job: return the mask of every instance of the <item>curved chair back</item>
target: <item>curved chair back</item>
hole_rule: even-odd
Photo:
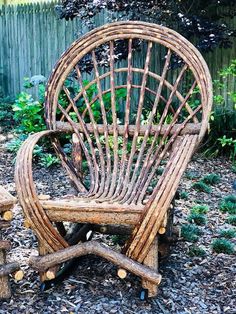
[[[194,46],[178,33],[165,27],[143,22],[126,21],[114,23],[95,29],[73,43],[56,64],[48,83],[46,95],[46,117],[48,128],[55,130],[66,130],[74,132],[81,146],[83,158],[86,159],[88,184],[77,175],[77,170],[68,156],[66,156],[58,139],[54,138],[53,143],[77,187],[85,196],[112,202],[143,204],[146,198],[155,195],[155,187],[160,179],[162,171],[171,155],[171,149],[178,138],[179,146],[192,143],[186,138],[194,134],[195,144],[201,140],[206,131],[212,103],[212,86],[208,68],[202,56]]]

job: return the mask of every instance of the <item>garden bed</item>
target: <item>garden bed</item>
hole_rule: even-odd
[[[219,204],[225,196],[235,193],[233,185],[236,176],[232,169],[231,164],[227,159],[219,158],[208,160],[199,157],[190,163],[187,173],[183,179],[180,188],[180,197],[186,197],[176,201],[175,225],[180,226],[188,223],[187,218],[193,205],[199,203],[210,206],[205,216],[208,222],[199,228],[202,232],[196,243],[186,242],[181,238],[172,246],[170,256],[160,262],[160,271],[163,276],[158,297],[147,301],[141,302],[137,296],[141,286],[139,279],[130,274],[124,281],[116,277],[116,266],[97,257],[84,257],[74,274],[60,284],[45,292],[40,292],[40,284],[38,274],[28,267],[28,259],[30,255],[37,254],[35,238],[32,232],[23,226],[23,216],[20,206],[15,206],[12,226],[4,233],[4,238],[10,240],[13,248],[8,256],[9,261],[19,261],[26,275],[23,280],[17,283],[11,278],[11,284],[13,296],[10,300],[2,302],[0,309],[0,313],[115,313],[171,313],[175,314],[194,313],[208,313],[215,314],[226,313],[231,314],[235,313],[236,303],[236,284],[235,280],[236,268],[235,255],[222,253],[218,254],[213,252],[211,245],[216,238],[220,238],[219,231],[234,227],[226,222],[228,214],[219,211]],[[59,166],[47,169],[36,167],[35,176],[40,193],[55,195],[74,193]],[[4,137],[0,145],[0,183],[15,196],[15,189],[13,175],[13,156],[4,149]],[[210,173],[219,174],[221,181],[213,186],[210,193],[200,192],[192,188],[193,183]],[[190,256],[193,246],[203,248],[206,254],[202,257]],[[107,236],[105,240],[111,242],[111,238]],[[232,238],[231,242],[236,244],[236,239]]]

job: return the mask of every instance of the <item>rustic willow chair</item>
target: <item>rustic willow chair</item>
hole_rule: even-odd
[[[73,43],[56,64],[47,85],[45,103],[47,130],[31,135],[22,146],[18,154],[16,166],[16,183],[19,199],[28,222],[38,238],[40,256],[31,259],[31,264],[43,274],[43,281],[51,273],[55,272],[55,266],[77,256],[92,254],[99,255],[119,265],[118,275],[124,279],[127,269],[142,278],[142,286],[149,291],[149,296],[155,295],[161,278],[157,271],[157,261],[158,235],[166,233],[169,210],[181,178],[194,151],[206,132],[212,103],[212,84],[208,68],[203,58],[194,46],[183,37],[174,31],[165,27],[143,22],[126,21],[109,24],[92,31]],[[32,153],[35,145],[42,137],[49,137],[56,152],[78,192],[78,196],[70,199],[56,199],[42,200],[38,197],[32,174]],[[130,229],[131,233],[120,254],[94,240],[82,244],[82,237],[71,243],[66,236],[66,228],[64,222],[77,222],[84,228],[104,232],[118,232]],[[73,139],[72,154],[65,154],[63,133],[71,134]],[[121,46],[123,50],[121,61],[117,53]]]

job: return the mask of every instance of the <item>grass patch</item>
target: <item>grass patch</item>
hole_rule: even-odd
[[[200,178],[200,174],[198,172],[189,170],[189,172],[188,170],[185,174],[185,177],[190,180],[196,179]]]
[[[209,174],[203,177],[202,181],[207,184],[214,185],[220,182],[221,180],[220,176],[216,174],[212,173],[213,174]]]
[[[233,225],[236,226],[236,215],[229,215],[227,219],[227,221],[228,223]]]
[[[230,229],[221,230],[219,234],[221,235],[219,236],[229,239],[236,237],[236,230],[232,228]]]
[[[198,257],[202,257],[206,256],[206,252],[203,248],[195,246],[194,244],[193,246],[189,247],[189,253],[188,251],[189,256],[193,257],[197,256]]]
[[[179,198],[182,199],[188,199],[189,195],[186,191],[180,191],[179,194]]]
[[[212,248],[214,252],[218,253],[233,254],[234,252],[234,246],[229,240],[223,239],[215,239],[212,243]]]
[[[195,182],[192,186],[192,188],[198,191],[207,193],[211,193],[212,190],[210,186],[207,185],[207,184],[200,180],[201,181]]]
[[[236,213],[236,196],[235,194],[231,194],[231,195],[226,196],[220,204],[220,210],[223,212],[228,212],[230,214],[235,215]]]
[[[183,224],[181,228],[181,238],[182,236],[184,240],[190,242],[196,242],[198,240],[198,236],[202,234],[201,230],[195,225],[193,224]]]
[[[209,210],[209,206],[205,205],[196,205],[191,208],[191,213],[202,214],[206,214]]]
[[[196,213],[190,213],[189,217],[188,215],[188,220],[190,223],[194,223],[198,225],[205,225],[207,221],[207,220],[204,214]]]

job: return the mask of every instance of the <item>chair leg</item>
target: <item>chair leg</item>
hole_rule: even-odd
[[[46,255],[48,252],[43,244],[39,241],[38,242],[38,247],[39,255],[42,256]],[[48,279],[47,278],[46,272],[41,272],[39,273],[40,277],[40,281],[43,282]]]
[[[158,238],[156,237],[151,246],[148,254],[145,259],[143,263],[156,271],[158,271]],[[142,279],[142,286],[143,288],[148,290],[148,297],[153,297],[157,295],[158,289],[158,285],[154,284],[149,281]]]

